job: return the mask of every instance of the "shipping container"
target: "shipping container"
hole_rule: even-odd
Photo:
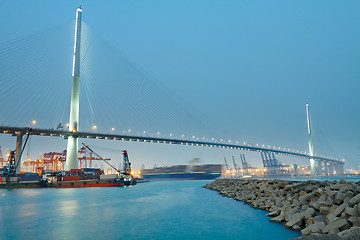
[[[108,175],[100,175],[100,179],[102,180],[115,179],[117,178],[117,174],[110,174]]]
[[[63,176],[62,179],[62,181],[74,181],[79,180],[79,176]]]

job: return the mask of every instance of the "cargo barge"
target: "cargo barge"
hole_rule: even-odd
[[[179,165],[168,167],[164,167],[149,169],[142,169],[142,176],[144,179],[155,180],[206,180],[215,179],[221,176],[222,164],[207,164],[205,165],[196,165],[192,166],[184,165]]]
[[[145,179],[154,180],[208,180],[215,179],[221,176],[221,173],[207,173],[199,172],[195,172],[193,173],[173,173],[153,174],[148,174],[142,175]]]
[[[16,170],[19,164],[15,164],[15,151],[10,152],[7,164],[4,168],[0,168],[0,188],[62,188],[66,187],[70,188],[81,187],[121,187],[135,185],[136,181],[131,172],[131,163],[129,162],[128,155],[126,150],[123,151],[123,165],[124,167],[121,171],[117,169],[104,159],[97,154],[88,146],[84,145],[90,151],[101,159],[107,164],[116,170],[117,174],[105,175],[103,170],[96,168],[90,168],[72,169],[69,171],[44,171],[40,174],[34,173],[17,174]]]

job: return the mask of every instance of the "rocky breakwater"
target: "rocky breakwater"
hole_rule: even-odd
[[[306,239],[360,239],[360,183],[347,182],[343,180],[339,182],[335,181],[329,182],[307,181],[301,182],[281,180],[223,179],[219,179],[203,186],[206,188],[217,191],[222,195],[247,203],[255,208],[269,211],[268,216],[272,217],[271,222],[280,223],[285,223],[284,227],[301,232],[303,236],[312,235],[311,238],[306,237]]]

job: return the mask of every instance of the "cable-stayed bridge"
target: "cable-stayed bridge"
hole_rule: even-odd
[[[189,105],[173,96],[172,92],[160,85],[138,66],[116,51],[111,45],[107,45],[86,25],[81,20],[82,9],[78,9],[75,27],[75,44],[66,44],[65,48],[58,47],[64,42],[59,42],[61,31],[53,32],[53,38],[48,36],[48,32],[42,33],[5,43],[0,47],[0,51],[4,53],[1,57],[4,83],[0,96],[9,103],[1,109],[2,126],[0,132],[17,136],[17,153],[21,147],[21,140],[24,134],[28,133],[32,135],[65,137],[69,140],[68,147],[69,158],[77,159],[77,138],[88,138],[148,142],[222,148],[272,153],[310,159],[313,175],[315,160],[319,170],[329,165],[335,168],[337,173],[342,173],[344,161],[315,154],[310,146],[308,153],[276,148],[256,146],[234,142],[218,141],[221,137],[214,127],[200,121]],[[67,52],[62,50],[68,48],[74,45],[72,73],[73,77],[72,87],[68,84],[64,84],[63,79],[68,79],[69,67],[57,58],[62,56],[69,62],[71,51]],[[128,134],[109,134],[90,132],[99,125],[103,129],[117,129],[122,128],[129,129]],[[24,127],[30,120],[35,118],[51,124],[49,129],[44,124],[42,129]],[[76,160],[66,162],[73,162],[67,168],[76,168]],[[27,91],[32,85],[37,85],[37,91]],[[167,137],[159,137],[160,132],[170,132]],[[132,129],[146,129],[138,132],[144,134],[138,134]],[[58,124],[62,127],[57,130],[51,129]],[[199,139],[195,136],[217,136],[215,137],[203,137]],[[62,81],[62,85],[56,85]],[[70,104],[70,110],[66,110]],[[111,91],[116,89],[115,94]]]

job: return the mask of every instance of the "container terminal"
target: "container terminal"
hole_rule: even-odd
[[[88,146],[83,143],[83,147],[78,151],[81,153],[79,158],[80,168],[76,169],[64,170],[64,165],[66,158],[66,150],[62,153],[48,153],[43,155],[43,161],[37,160],[32,167],[33,172],[17,173],[17,169],[19,168],[19,163],[15,161],[16,150],[10,152],[4,167],[4,160],[1,153],[0,184],[0,188],[39,188],[88,187],[122,187],[136,184],[136,180],[133,175],[131,169],[131,164],[126,150],[122,151],[123,157],[123,168],[119,170],[107,161],[111,160],[103,158],[95,152]],[[96,160],[104,162],[115,170],[116,174],[111,174],[105,175],[103,170],[99,168],[92,168],[91,163]],[[29,133],[20,154],[20,160],[30,135]],[[90,162],[90,167],[86,167],[89,160]],[[29,169],[31,165],[31,161],[30,160],[28,164]],[[50,157],[46,162],[44,157]]]

